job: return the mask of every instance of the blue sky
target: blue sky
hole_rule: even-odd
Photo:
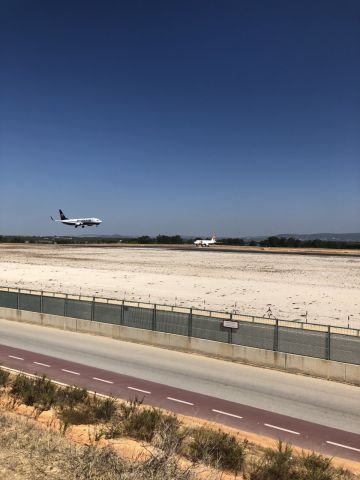
[[[122,1],[54,1],[2,0],[1,4],[0,149],[0,234],[63,234],[75,232],[69,227],[50,223],[48,218],[62,208],[68,216],[99,216],[104,222],[100,228],[88,233],[155,234],[212,234],[237,236],[289,232],[360,232],[360,4],[357,0],[321,1],[240,0]]]

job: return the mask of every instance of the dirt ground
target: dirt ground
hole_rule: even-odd
[[[360,328],[360,256],[299,255],[208,251],[204,249],[194,250],[118,247],[42,245],[0,245],[0,286],[18,287],[77,294],[90,295],[147,302],[236,312],[262,316],[270,309],[275,317],[293,320],[297,319],[310,322]]]

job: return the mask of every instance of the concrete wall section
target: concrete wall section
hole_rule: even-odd
[[[293,373],[300,373],[318,377],[360,385],[360,365],[356,365],[331,361],[317,358],[285,353],[239,345],[231,344],[155,331],[124,326],[60,316],[0,307],[0,317],[9,320],[47,326],[67,330],[106,336],[121,340],[147,344],[221,358],[232,361],[265,367],[278,369]]]

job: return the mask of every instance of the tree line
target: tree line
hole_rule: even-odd
[[[135,237],[70,237],[17,236],[8,236],[0,235],[0,243],[19,243],[42,244],[115,244],[119,243],[140,244],[172,244],[170,245],[192,244],[196,238],[185,238],[178,235],[169,236],[160,234],[154,237],[146,235]],[[292,237],[283,237],[271,236],[259,241],[234,237],[225,237],[218,240],[218,245],[241,246],[279,247],[286,248],[317,248],[340,249],[360,249],[360,242],[336,241],[322,240],[318,239],[306,240],[302,240]]]

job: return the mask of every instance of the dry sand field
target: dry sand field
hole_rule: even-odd
[[[204,250],[183,251],[179,250],[118,247],[80,247],[53,245],[0,245],[0,286],[18,287],[140,301],[162,304],[189,306],[214,310],[234,311],[259,316],[265,315],[269,307],[276,318],[305,320],[309,322],[345,326],[350,322],[351,327],[360,329],[360,257],[323,256],[220,252]]]

